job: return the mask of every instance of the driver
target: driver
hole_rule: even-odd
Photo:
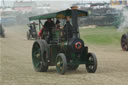
[[[66,41],[68,37],[69,39],[72,38],[73,34],[72,33],[72,25],[70,23],[70,17],[68,16],[66,16],[66,24],[64,26],[64,36],[66,39]]]
[[[39,25],[37,23],[33,22],[32,21],[29,25],[30,28],[29,31],[32,35],[32,32],[36,32],[36,25]]]
[[[51,18],[48,18],[46,22],[44,24],[44,28],[47,28],[45,29],[49,32],[49,36],[48,43],[52,38],[52,30],[54,26],[55,28],[55,25],[53,21],[52,22]]]

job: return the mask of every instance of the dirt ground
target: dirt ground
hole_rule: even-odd
[[[66,74],[64,75],[60,75],[56,73],[55,67],[49,67],[49,68],[48,72],[35,72],[35,69],[34,71],[32,61],[31,54],[31,50],[33,42],[33,40],[28,41],[26,38],[26,34],[27,28],[26,26],[17,26],[13,27],[5,27],[6,38],[0,38],[0,81],[0,85],[128,85],[128,52],[125,52],[121,50],[120,45],[118,46],[101,46],[89,45],[89,51],[94,52],[97,56],[98,63],[98,67],[96,73],[93,74],[87,73],[85,66],[86,65],[82,65],[75,71],[66,72]]]

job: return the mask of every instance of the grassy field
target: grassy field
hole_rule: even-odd
[[[115,27],[109,26],[111,27],[105,26],[107,27],[102,27],[90,28],[80,29],[81,37],[83,40],[84,38],[85,43],[89,44],[100,45],[119,45],[120,44],[120,40],[121,36],[123,33],[124,32],[119,32]]]

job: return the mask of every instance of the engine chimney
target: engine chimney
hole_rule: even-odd
[[[78,18],[77,9],[79,7],[75,6],[73,6],[71,7],[72,11],[72,19],[73,31],[72,29],[73,33],[73,38],[78,38],[78,31],[79,33],[78,28],[78,20],[77,22]]]

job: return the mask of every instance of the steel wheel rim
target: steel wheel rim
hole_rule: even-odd
[[[121,43],[122,48],[123,50],[127,50],[128,49],[128,45],[127,41],[126,36],[122,36]]]
[[[62,72],[64,67],[62,66],[64,66],[62,58],[59,56],[58,56],[56,64],[57,72],[61,73]]]
[[[95,69],[94,68],[94,60],[93,56],[90,56],[88,60],[89,61],[88,68],[91,70]]]
[[[35,68],[36,68],[40,67],[41,63],[41,50],[38,44],[35,44],[33,50],[34,48],[33,56],[32,54],[33,59],[33,63]]]

